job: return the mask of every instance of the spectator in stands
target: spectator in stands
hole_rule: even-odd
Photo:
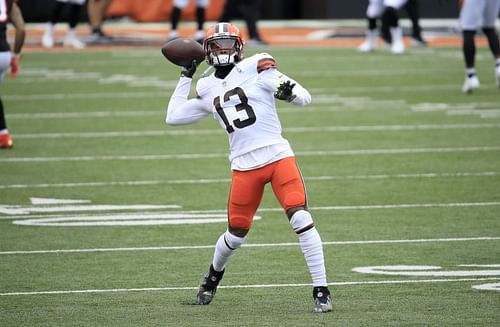
[[[113,0],[88,0],[87,8],[89,21],[91,29],[91,34],[89,42],[94,43],[109,43],[113,38],[103,32],[102,28],[106,15],[107,10]]]
[[[21,51],[24,44],[25,34],[25,26],[22,14],[16,3],[16,0],[3,0],[3,3],[0,9],[5,11],[0,11],[4,19],[0,21],[0,81],[2,80],[5,73],[9,68],[11,69],[10,76],[15,77],[19,71],[21,56]],[[8,131],[4,113],[4,109],[2,101],[0,96],[0,149],[5,149],[12,148],[13,142]],[[14,45],[12,52],[11,48],[7,40],[7,23],[10,19],[15,28]]]
[[[58,23],[62,13],[67,4],[69,5],[69,9],[68,30],[62,44],[67,47],[72,47],[76,49],[80,49],[85,47],[85,44],[76,37],[76,29],[85,0],[56,0],[54,7],[42,38],[42,45],[47,48],[53,48],[55,43],[54,36],[54,26]]]
[[[209,3],[209,0],[196,0],[196,14],[197,30],[194,37],[196,41],[202,44],[204,39],[204,28],[206,9]],[[173,6],[171,16],[171,30],[169,35],[169,39],[174,39],[179,37],[177,29],[179,23],[181,18],[182,10],[187,7],[189,0],[173,0]]]
[[[246,42],[246,46],[266,46],[267,44],[260,36],[258,31],[257,24],[259,13],[260,0],[226,0],[223,10],[222,16],[220,17],[219,22],[230,22],[238,12],[239,12],[245,21],[247,27],[248,33],[248,39]]]

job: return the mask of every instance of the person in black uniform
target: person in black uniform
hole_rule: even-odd
[[[245,21],[247,27],[249,39],[245,42],[247,46],[266,46],[267,44],[260,36],[257,26],[257,22],[259,13],[260,0],[226,0],[221,17],[219,18],[219,22],[230,22],[238,12],[239,12]]]
[[[10,76],[15,77],[19,70],[21,55],[21,50],[24,44],[25,34],[25,27],[23,18],[20,10],[16,3],[16,0],[3,0],[5,5],[0,7],[0,16],[8,18],[0,22],[0,82],[10,66],[11,71]],[[0,95],[0,149],[7,149],[13,147],[13,142],[6,125],[3,103]],[[16,30],[15,35],[14,48],[12,53],[9,43],[7,41],[7,24],[10,19]]]

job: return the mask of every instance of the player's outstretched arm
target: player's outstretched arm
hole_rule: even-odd
[[[279,81],[276,90],[274,94],[275,98],[289,102],[298,105],[303,106],[309,104],[311,101],[311,96],[309,92],[302,86],[294,80],[280,73]]]

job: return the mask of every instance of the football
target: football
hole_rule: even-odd
[[[167,42],[162,46],[161,51],[165,58],[173,64],[185,67],[190,65],[194,59],[198,64],[205,60],[205,55],[203,47],[199,43],[192,39],[186,38],[177,38]]]

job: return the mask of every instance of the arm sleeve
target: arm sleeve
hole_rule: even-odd
[[[295,83],[293,90],[293,94],[297,97],[291,102],[296,105],[303,106],[308,105],[312,100],[311,96],[308,90],[306,89],[296,81],[287,76],[276,69],[269,69],[260,73],[259,83],[261,83],[261,86],[265,88],[274,93],[282,82],[289,80],[292,84]]]
[[[197,98],[189,99],[188,101],[188,96],[190,91],[192,79],[191,78],[181,77],[172,95],[168,104],[166,116],[166,123],[170,125],[180,125],[191,124],[201,120],[206,117],[211,113],[210,108],[207,108],[202,100]]]

